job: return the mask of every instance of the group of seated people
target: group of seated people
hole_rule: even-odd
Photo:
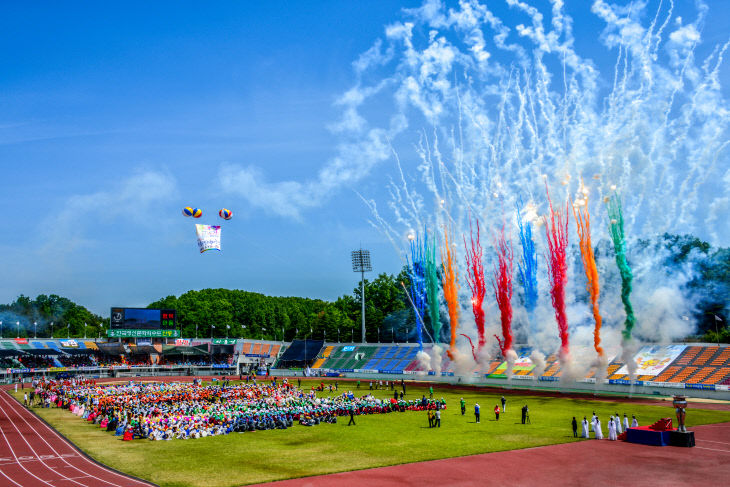
[[[285,380],[279,382],[275,380],[265,383],[245,383],[232,385],[225,381],[221,384],[203,386],[198,383],[133,383],[100,386],[86,383],[45,383],[46,392],[51,393],[54,405],[69,410],[78,416],[127,440],[142,438],[154,440],[191,439],[225,434],[288,428],[297,423],[304,426],[313,426],[323,423],[336,423],[338,416],[369,414],[381,414],[399,411],[419,410],[425,407],[420,400],[383,400],[375,398],[370,394],[358,398],[350,391],[330,397],[317,397],[315,391],[302,391]],[[439,406],[446,407],[442,399]]]
[[[21,364],[21,368],[36,369],[49,368],[55,366],[54,362],[53,357],[42,355],[44,356],[36,355],[19,356],[17,361]]]

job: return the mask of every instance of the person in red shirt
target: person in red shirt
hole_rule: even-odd
[[[494,411],[495,413],[496,418],[497,422],[499,420],[500,410],[499,405],[495,405]]]

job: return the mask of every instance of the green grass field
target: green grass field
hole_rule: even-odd
[[[287,430],[258,431],[192,440],[153,441],[139,440],[127,442],[83,421],[64,410],[36,408],[35,412],[95,459],[114,468],[166,487],[180,486],[223,487],[429,460],[585,440],[573,439],[570,423],[573,415],[579,420],[595,411],[601,420],[606,436],[608,417],[614,413],[636,415],[641,424],[648,424],[662,417],[674,417],[670,401],[665,407],[627,403],[516,395],[507,396],[507,412],[496,422],[492,411],[501,395],[485,390],[452,391],[435,387],[434,397],[444,397],[447,402],[440,429],[429,429],[425,412],[408,412],[356,417],[357,426],[346,426],[348,417],[340,418],[338,423],[307,427],[297,425]],[[730,421],[730,412],[692,409],[687,414],[688,426]],[[531,425],[520,425],[520,409],[526,403],[530,407]],[[420,398],[428,389],[408,386],[406,398]],[[478,401],[482,409],[481,424],[474,422],[473,405]],[[459,397],[467,400],[467,415],[460,416]],[[392,398],[392,391],[374,391],[375,397]],[[302,381],[303,388],[314,382]],[[341,385],[340,391],[355,384]]]

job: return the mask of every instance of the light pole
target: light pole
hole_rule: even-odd
[[[19,321],[16,321],[17,332],[17,336],[15,337],[19,338],[19,325],[20,325]]]
[[[338,343],[340,343],[340,330],[338,326],[337,330],[338,336]]]
[[[380,343],[380,331],[379,326],[377,331],[378,339],[378,343]]]
[[[34,338],[37,338],[37,322],[34,322]]]
[[[51,338],[53,338],[53,332],[54,322],[52,322],[50,323],[51,333]]]
[[[351,343],[354,343],[354,328],[351,328]]]
[[[213,337],[213,330],[215,329],[215,325],[211,325],[211,340]]]
[[[98,337],[99,339],[101,338],[101,334],[103,329],[103,324],[101,323],[99,323]]]
[[[395,328],[391,327],[392,343],[394,343],[394,329]]]
[[[87,323],[84,323],[84,339],[88,338],[87,337]]]
[[[227,330],[226,333],[226,339],[228,339],[230,327],[230,325],[226,325]]]
[[[323,329],[323,341],[327,342],[326,341],[326,329]]]
[[[4,337],[3,336],[3,331],[2,327],[3,323],[4,322],[0,321],[0,338]]]
[[[198,338],[198,325],[196,322],[195,328],[196,332],[195,337],[197,341]]]
[[[262,327],[261,330],[261,339],[263,342],[264,338],[264,333],[266,330],[266,329]]]
[[[352,267],[354,272],[361,272],[361,325],[362,343],[366,343],[365,330],[365,292],[364,273],[372,271],[372,269],[369,250],[361,250],[351,251],[352,261]]]
[[[285,340],[285,330],[283,326],[282,328],[282,342],[286,341]]]
[[[70,323],[68,323],[67,326],[67,339],[71,338],[70,337]]]

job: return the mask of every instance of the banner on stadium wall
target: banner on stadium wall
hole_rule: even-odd
[[[21,344],[28,344],[28,340],[25,338],[17,338],[13,340],[16,342],[14,343]]]
[[[179,330],[175,329],[146,329],[148,330],[140,329],[108,329],[107,332],[109,338],[176,338],[180,336]]]
[[[690,389],[712,390],[715,390],[716,388],[714,384],[695,384],[685,383],[685,388]]]
[[[656,376],[660,374],[685,350],[686,345],[670,345],[666,346],[644,346],[634,357],[637,366],[636,375],[643,375]],[[624,365],[615,373],[619,375],[629,375],[628,367]]]
[[[152,344],[151,340],[138,340],[137,343],[138,346],[152,346]]]
[[[235,345],[237,340],[235,339],[212,339],[212,344],[215,345]]]
[[[728,385],[715,385],[715,389],[721,391],[726,391],[730,390],[730,386]]]
[[[343,346],[341,350],[344,352],[350,352],[355,350],[355,346],[345,346],[344,348]]]
[[[529,356],[523,355],[517,358],[514,365],[513,372],[514,373],[513,377],[516,377],[517,372],[524,371],[527,373],[531,372],[535,367],[531,360]],[[488,376],[497,375],[505,375],[507,368],[508,362],[504,361]]]
[[[190,342],[191,343],[189,339],[176,339],[175,342],[175,346],[190,346]]]
[[[78,348],[78,344],[79,343],[72,339],[70,340],[61,340],[60,343],[62,347],[69,348]]]
[[[47,369],[50,372],[64,372],[69,370],[69,368],[67,367],[51,367]]]
[[[200,253],[203,253],[210,250],[221,250],[221,227],[212,225],[196,224],[196,231]]]

